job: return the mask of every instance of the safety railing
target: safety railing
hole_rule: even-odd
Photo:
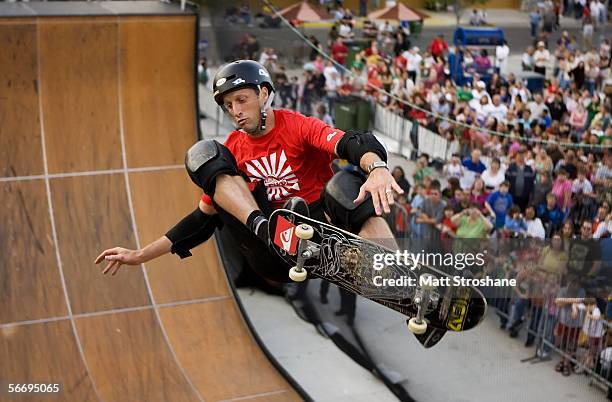
[[[374,129],[377,135],[383,139],[391,152],[397,153],[411,159],[414,150],[419,154],[427,153],[431,158],[443,161],[449,160],[453,153],[459,153],[459,143],[456,141],[451,141],[420,125],[405,118],[393,111],[386,109],[383,105],[377,104],[375,109],[374,124]]]
[[[198,85],[200,111],[209,122],[210,123],[205,125],[206,129],[202,133],[204,137],[220,137],[228,134],[233,126],[229,118],[222,110],[214,100],[212,92],[208,86]]]
[[[500,329],[507,331],[512,338],[525,337],[525,346],[533,346],[533,355],[521,361],[535,363],[552,359],[556,355],[559,360],[554,368],[564,375],[584,374],[590,383],[598,385],[612,394],[612,327],[607,319],[608,303],[603,299],[576,297],[560,297],[558,292],[551,293],[544,290],[540,297],[523,297],[513,288],[495,288],[490,296],[490,300],[500,319]],[[556,284],[552,284],[552,290]]]

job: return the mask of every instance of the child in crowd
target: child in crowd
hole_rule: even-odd
[[[452,206],[448,205],[444,208],[444,216],[441,222],[435,226],[439,230],[442,239],[455,237],[455,234],[458,226],[454,224],[451,219],[455,212],[454,211]]]

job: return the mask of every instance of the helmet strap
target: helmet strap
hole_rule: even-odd
[[[260,124],[259,131],[261,132],[265,131],[266,127],[267,111],[267,109],[271,107],[273,100],[274,96],[274,92],[270,90],[268,98],[266,102],[262,107],[260,113]],[[261,87],[262,86],[258,85],[258,92],[261,93]]]

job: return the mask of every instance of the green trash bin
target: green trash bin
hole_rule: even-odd
[[[371,113],[371,105],[369,101],[360,98],[356,98],[357,103],[356,118],[356,129],[360,131],[367,131],[370,129]]]
[[[343,41],[348,48],[348,54],[345,63],[345,67],[350,69],[355,59],[355,56],[370,45],[370,41],[363,39],[354,39],[350,40]]]
[[[411,35],[411,37],[415,38],[419,37],[422,31],[423,25],[423,21],[421,20],[419,21],[411,21],[409,24],[410,31]]]
[[[357,124],[357,104],[347,99],[337,100],[335,104],[335,126],[340,129],[344,131],[351,129],[355,129]]]

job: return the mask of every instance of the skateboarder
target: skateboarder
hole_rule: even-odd
[[[371,239],[392,239],[393,235],[381,214],[390,212],[394,193],[404,193],[386,167],[387,155],[384,148],[370,132],[344,131],[326,125],[318,119],[287,110],[275,110],[271,108],[275,88],[268,72],[260,63],[248,60],[241,60],[224,65],[215,75],[213,83],[214,99],[237,126],[223,145],[213,140],[200,140],[188,150],[185,163],[189,176],[204,192],[197,208],[159,239],[139,250],[131,250],[119,247],[106,250],[97,257],[96,262],[108,261],[103,273],[115,274],[122,265],[138,265],[171,251],[183,258],[190,256],[190,250],[210,238],[216,228],[225,225],[235,241],[235,245],[245,256],[254,270],[267,279],[287,282],[288,277],[277,256],[269,249],[268,217],[272,210],[284,207],[321,221],[328,221],[341,228]],[[360,167],[363,174],[341,171],[334,175],[331,168],[331,161],[338,157]]]

